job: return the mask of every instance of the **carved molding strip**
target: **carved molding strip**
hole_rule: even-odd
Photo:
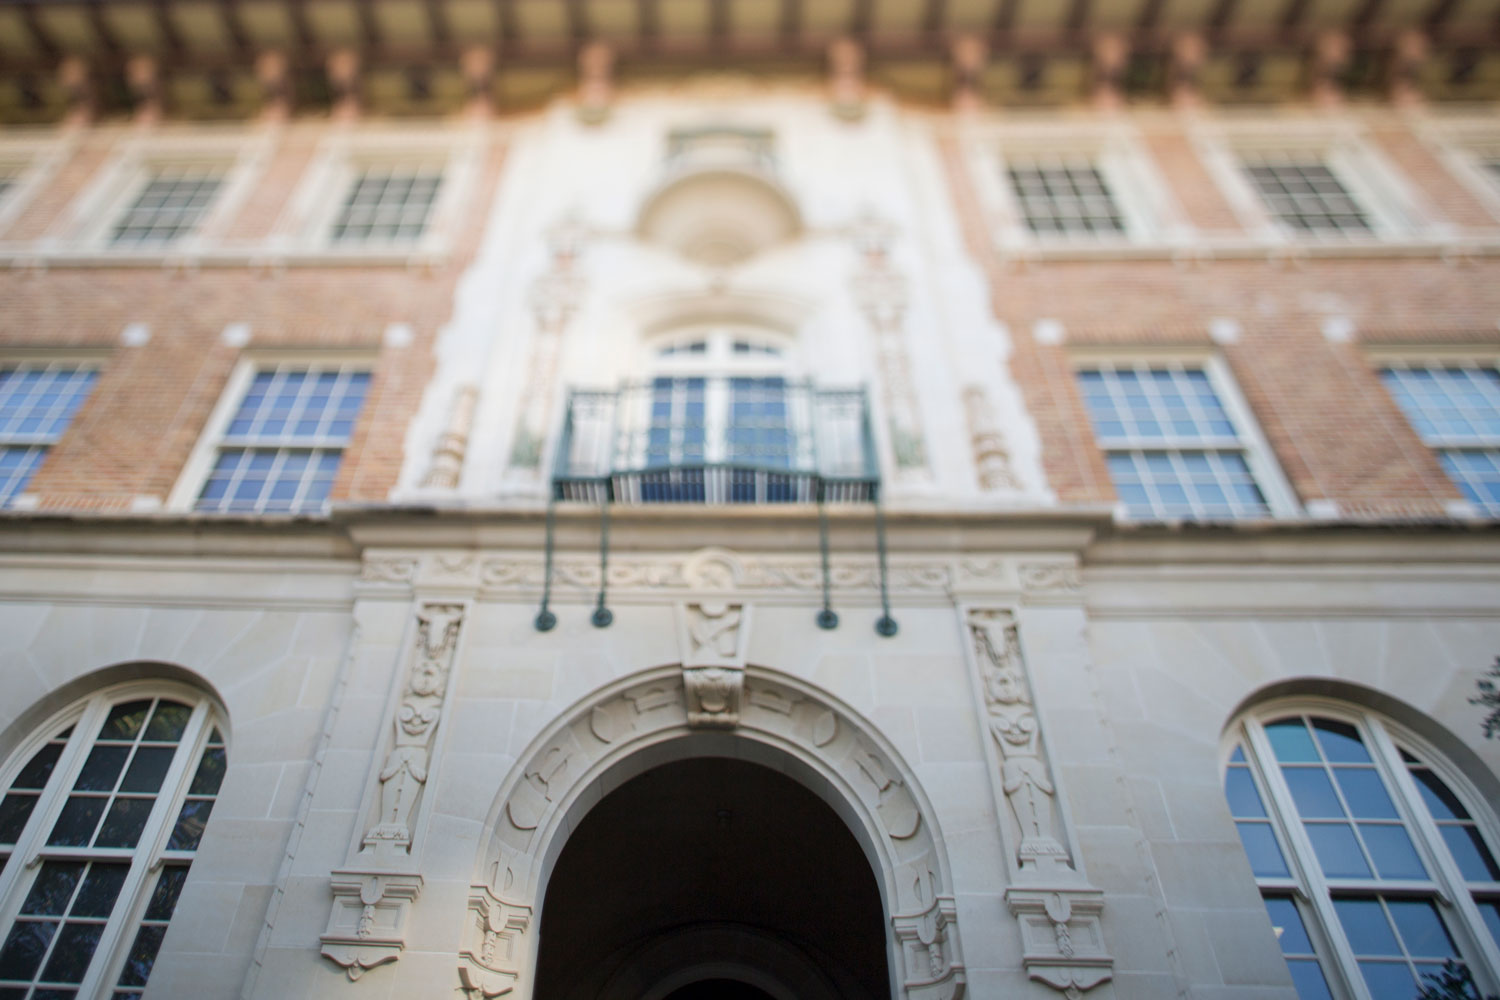
[[[483,879],[470,892],[471,931],[457,971],[468,1000],[486,1000],[512,988],[523,992],[534,948],[529,921],[541,890],[536,882],[551,839],[559,834],[569,807],[587,790],[586,776],[600,774],[638,749],[689,731],[692,696],[682,670],[665,670],[609,691],[557,725],[515,769],[492,813],[492,838],[483,868]],[[966,980],[953,899],[936,834],[902,768],[863,723],[809,689],[756,669],[735,667],[728,641],[711,629],[702,632],[716,665],[693,668],[731,670],[744,678],[735,727],[745,738],[780,748],[835,773],[857,798],[873,834],[889,844],[893,934],[901,947],[902,997],[912,1000],[961,1000]],[[491,957],[486,960],[481,932],[492,936]],[[724,604],[722,612],[707,618],[722,620],[734,605]]]
[[[1019,638],[1019,625],[1013,611],[1002,608],[972,608],[966,617],[982,699],[983,727],[990,735],[999,770],[991,773],[1013,884],[1006,892],[1007,905],[1020,922],[1024,946],[1023,960],[1030,978],[1049,984],[1072,1000],[1112,976],[1112,959],[1104,949],[1101,920],[1104,896],[1083,878],[1063,837],[1058,793],[1035,709],[1031,685]],[[1043,579],[1050,585],[1055,579],[1049,571]]]
[[[430,772],[433,743],[444,714],[465,606],[459,603],[425,602],[418,607],[411,663],[394,709],[393,729],[378,777],[378,791],[366,808],[373,812],[358,855],[344,868],[332,872],[331,889],[334,898],[327,928],[321,938],[323,954],[345,969],[351,980],[358,979],[367,969],[396,960],[404,947],[407,916],[422,887],[422,876],[411,869],[410,853],[415,815]]]

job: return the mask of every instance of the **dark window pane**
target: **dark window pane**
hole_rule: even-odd
[[[1360,969],[1374,1000],[1412,1000],[1416,995],[1417,985],[1413,975],[1404,963],[1370,962],[1359,962]]]
[[[1411,773],[1416,782],[1424,802],[1434,818],[1438,820],[1453,819],[1468,819],[1469,815],[1457,798],[1441,780],[1427,768],[1412,768]]]
[[[129,952],[118,982],[118,986],[145,986],[147,982],[166,930],[164,925],[141,926]]]
[[[1268,896],[1264,901],[1282,951],[1288,954],[1310,954],[1313,950],[1300,915],[1293,900],[1283,896]]]
[[[1295,802],[1298,813],[1305,818],[1342,818],[1345,813],[1334,791],[1332,784],[1323,768],[1283,767],[1283,774]]]
[[[91,751],[75,783],[74,789],[84,791],[113,791],[121,770],[129,756],[130,748],[125,746],[96,745]]]
[[[1498,946],[1500,946],[1500,902],[1492,901],[1479,901],[1479,907],[1486,926]]]
[[[11,788],[41,790],[50,776],[62,751],[64,744],[60,742],[54,742],[45,746],[32,757],[18,775]]]
[[[1426,872],[1404,828],[1393,825],[1360,824],[1360,830],[1380,877],[1394,879],[1419,879],[1426,877]]]
[[[1375,899],[1335,899],[1334,903],[1337,914],[1354,951],[1360,956],[1389,955],[1400,955],[1399,947],[1379,901]]]
[[[180,739],[191,714],[191,707],[179,703],[163,701],[159,705],[148,726],[143,739],[147,741],[160,742],[176,742]]]
[[[227,761],[225,750],[221,747],[210,747],[204,753],[189,789],[190,795],[214,795],[219,791]]]
[[[195,850],[201,840],[206,823],[213,806],[213,800],[189,800],[184,804],[167,846],[168,850]]]
[[[1331,1000],[1331,994],[1321,967],[1315,960],[1305,959],[1287,962],[1298,996],[1299,1000]]]
[[[1285,862],[1270,826],[1265,823],[1240,822],[1237,826],[1242,844],[1253,871],[1258,876],[1286,876],[1288,872]]]
[[[1370,871],[1348,824],[1305,824],[1308,836],[1312,843],[1317,857],[1326,875],[1333,877],[1370,877]]]
[[[189,869],[184,865],[164,867],[155,886],[144,919],[165,921],[170,919],[183,886]]]
[[[78,991],[72,989],[50,988],[43,988],[35,991],[32,995],[32,1000],[75,1000]]]
[[[1454,958],[1459,957],[1433,903],[1428,900],[1387,900],[1389,910],[1409,954],[1415,958]]]
[[[1277,760],[1284,763],[1293,762],[1317,762],[1319,758],[1310,736],[1301,718],[1291,718],[1274,722],[1264,726]]]
[[[31,980],[39,966],[53,934],[58,926],[57,922],[33,921],[17,921],[12,927],[3,947],[0,951],[0,978],[15,980]]]
[[[1355,817],[1371,819],[1382,818],[1397,819],[1398,814],[1379,775],[1371,768],[1339,767],[1334,769],[1335,776],[1347,804]]]
[[[21,794],[10,794],[0,801],[0,844],[14,844],[18,839],[38,800],[37,795]]]
[[[75,917],[109,917],[129,869],[128,864],[112,864],[93,863],[69,914]]]
[[[155,793],[160,789],[162,782],[176,752],[175,748],[141,746],[136,752],[120,788],[121,792],[136,792]]]
[[[73,796],[66,803],[48,839],[49,846],[87,846],[95,830],[107,800],[102,798]]]
[[[44,980],[60,983],[79,983],[86,972],[104,927],[102,923],[70,923],[63,926],[42,976]]]
[[[85,867],[83,863],[47,861],[42,866],[20,910],[23,915],[62,915],[66,909]]]
[[[154,799],[146,798],[137,799],[127,798],[117,798],[113,804],[102,825],[94,846],[101,847],[133,847],[137,844],[152,809]]]
[[[1369,762],[1370,758],[1360,739],[1357,731],[1353,726],[1327,719],[1313,719],[1313,726],[1317,733],[1318,739],[1328,760],[1335,763],[1360,763]]]
[[[141,729],[151,704],[149,700],[125,703],[115,706],[111,711],[99,734],[101,740],[132,740]]]

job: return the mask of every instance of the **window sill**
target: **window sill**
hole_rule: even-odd
[[[1436,258],[1455,261],[1483,257],[1500,256],[1500,234],[1465,238],[1444,238],[1298,239],[1254,237],[1218,237],[1133,243],[1062,243],[995,246],[1001,259],[1018,263],[1161,260],[1185,263],[1204,263],[1219,260],[1262,260],[1291,263],[1311,259]]]
[[[278,249],[261,245],[238,247],[230,246],[191,248],[117,249],[105,247],[45,247],[0,244],[0,266],[20,270],[44,270],[52,268],[159,268],[171,271],[189,271],[203,268],[234,267],[274,270],[290,267],[341,267],[348,266],[393,267],[434,270],[444,267],[449,259],[448,249],[419,247],[384,248],[368,247]]]

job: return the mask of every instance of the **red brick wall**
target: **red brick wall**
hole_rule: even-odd
[[[187,272],[155,266],[118,268],[56,266],[48,270],[0,269],[0,348],[96,348],[106,353],[94,391],[27,487],[45,509],[126,510],[137,497],[167,498],[242,352],[223,343],[221,332],[232,323],[247,323],[252,330],[249,352],[345,349],[366,353],[373,361],[373,381],[332,494],[335,500],[383,501],[395,482],[401,466],[404,435],[432,369],[432,338],[451,315],[456,281],[474,255],[486,211],[466,212],[449,259],[432,269],[397,264],[372,266],[205,267]],[[240,237],[264,234],[310,154],[312,140],[299,140],[280,149],[229,230]],[[104,161],[104,154],[90,141],[18,220],[16,228],[33,234],[45,227]],[[489,206],[504,152],[497,144],[487,159],[473,205]],[[384,347],[383,334],[391,323],[409,323],[416,336],[407,348]],[[145,346],[123,347],[119,335],[129,323],[146,323],[152,335]]]
[[[1125,357],[1135,348],[1181,345],[1197,352],[1217,351],[1224,359],[1300,501],[1329,499],[1351,516],[1438,515],[1460,495],[1385,391],[1369,352],[1371,345],[1420,343],[1500,348],[1500,261],[1450,261],[1429,257],[1394,259],[1317,258],[1291,262],[1259,258],[1186,264],[1163,260],[1008,262],[1000,258],[983,226],[978,197],[955,138],[944,141],[946,169],[968,244],[989,272],[995,315],[1008,325],[1015,343],[1011,366],[1041,436],[1045,473],[1062,500],[1107,503],[1115,497],[1071,374],[1072,353],[1084,348],[1118,348]],[[1196,171],[1183,157],[1191,148],[1168,135],[1155,135],[1150,143],[1186,210],[1200,227],[1222,222],[1224,209],[1192,179]],[[1422,190],[1435,193],[1460,185],[1409,135],[1395,139],[1383,128],[1381,143],[1419,171]],[[1067,332],[1063,346],[1037,344],[1031,331],[1040,318],[1059,320]],[[1331,343],[1321,331],[1330,316],[1346,317],[1354,323],[1356,343]],[[1208,335],[1215,318],[1231,318],[1242,328],[1238,342],[1220,348]],[[1450,207],[1463,205],[1462,195],[1432,199]]]

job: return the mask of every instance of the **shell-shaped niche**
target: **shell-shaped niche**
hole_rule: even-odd
[[[800,214],[791,198],[777,182],[752,169],[718,166],[684,172],[668,180],[645,201],[637,229],[641,239],[671,249],[692,262],[715,268],[731,267],[796,236],[801,228]]]

